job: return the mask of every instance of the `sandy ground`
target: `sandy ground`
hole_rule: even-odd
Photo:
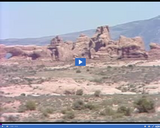
[[[45,82],[41,84],[21,85],[17,85],[4,87],[0,87],[0,91],[4,94],[2,94],[3,96],[12,97],[22,95],[20,94],[24,93],[27,95],[40,95],[44,94],[57,95],[63,95],[65,91],[70,91],[68,92],[74,93],[79,89],[83,89],[85,95],[86,94],[93,94],[96,90],[100,90],[102,93],[103,94],[135,94],[137,93],[129,92],[121,92],[120,90],[116,89],[117,86],[121,84],[126,84],[122,81],[118,83],[115,83],[111,85],[103,84],[96,84],[88,81],[78,82],[77,82],[71,78],[59,78],[57,79],[53,79],[49,81]],[[132,64],[132,65],[143,66],[151,66],[155,65],[156,66],[160,65],[160,60],[156,60],[151,62],[145,60],[137,61],[139,60],[135,61],[132,61],[128,62],[118,61],[115,63],[91,63],[86,65],[86,66],[91,67],[103,67],[107,65],[110,66],[120,67],[124,65],[126,66]],[[148,85],[146,85],[146,89],[149,94],[155,94],[160,93],[160,85],[159,87],[160,81],[156,81],[154,82],[153,82]],[[69,65],[59,66],[49,67],[49,69],[59,69],[71,67],[74,67],[74,63],[73,65]],[[12,63],[5,63],[5,65],[9,65]],[[17,64],[17,62],[14,63]]]
[[[27,95],[40,95],[44,94],[57,95],[64,95],[65,91],[68,91],[74,94],[78,89],[82,89],[85,95],[86,94],[93,94],[96,90],[100,90],[102,94],[118,94],[123,93],[119,90],[115,88],[120,84],[124,84],[124,82],[119,82],[121,83],[111,85],[103,84],[98,84],[86,81],[82,82],[79,83],[74,80],[71,78],[57,78],[59,79],[54,79],[48,82],[44,82],[41,84],[22,85],[17,85],[5,87],[1,87],[0,90],[4,93],[1,95],[5,96],[10,97],[18,96],[24,93]],[[128,94],[130,94],[129,92]]]

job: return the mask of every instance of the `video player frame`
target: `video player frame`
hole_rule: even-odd
[[[159,27],[160,29],[159,3],[153,2],[150,4],[146,2],[138,3],[139,2],[114,3],[110,2],[100,3],[91,2],[89,3],[81,2],[65,3],[53,2],[49,3],[45,2],[44,3],[38,2],[37,3],[27,2],[12,3],[0,2],[0,33],[0,123],[0,127],[27,127],[30,123],[29,127],[42,127],[46,125],[46,127],[129,127],[158,128],[160,120],[160,35]],[[152,8],[152,13],[149,9]]]

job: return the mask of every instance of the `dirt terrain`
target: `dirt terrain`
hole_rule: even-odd
[[[108,26],[100,26],[96,31],[92,38],[90,38],[83,34],[78,37],[76,42],[64,42],[61,38],[57,36],[51,40],[50,45],[46,46],[10,46],[0,45],[0,122],[80,122],[156,122],[160,122],[160,63],[159,59],[160,55],[160,45],[153,43],[150,44],[151,51],[145,51],[144,43],[141,37],[129,38],[122,36],[116,41],[111,40]],[[86,66],[75,66],[75,58],[86,58]],[[10,53],[11,57],[7,58],[5,56]]]
[[[23,122],[61,122],[67,121],[76,122],[93,122],[100,121],[112,122],[117,121],[124,122],[141,121],[139,122],[152,121],[150,122],[160,121],[160,73],[160,63],[155,62],[135,61],[126,62],[122,61],[117,63],[109,63],[103,62],[99,63],[95,62],[88,62],[85,67],[78,67],[74,66],[74,61],[67,64],[63,63],[40,65],[35,61],[33,65],[29,63],[24,62],[24,65],[10,64],[11,59],[0,65],[0,74],[1,82],[0,89],[1,105],[0,114],[2,122]],[[152,99],[155,103],[155,112],[151,113],[137,113],[133,103],[144,95]],[[117,113],[118,108],[122,106],[131,108],[131,113],[128,117],[122,113]],[[76,102],[82,102],[85,108],[75,109],[73,107]],[[101,92],[99,96],[94,95],[97,91]],[[26,104],[30,104],[30,108],[26,109]],[[104,113],[104,109],[108,109],[106,114]],[[82,89],[82,93],[78,94],[77,91],[81,92]],[[35,104],[35,108],[31,109]]]

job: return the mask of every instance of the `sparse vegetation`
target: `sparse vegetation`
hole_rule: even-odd
[[[84,102],[82,100],[78,100],[74,102],[73,105],[73,109],[78,110],[82,110],[84,107]]]
[[[136,108],[138,109],[140,113],[147,112],[148,113],[156,111],[155,110],[155,104],[153,98],[152,100],[144,96],[143,97],[139,99],[136,101],[135,100],[135,104],[134,102]]]
[[[122,113],[115,113],[112,117],[112,119],[115,119],[124,117],[124,114]]]
[[[88,72],[91,70],[89,69],[85,70]]]
[[[66,108],[61,110],[62,115],[63,114],[65,114],[69,111],[71,111],[73,110],[69,107]]]
[[[121,113],[125,115],[126,116],[131,116],[131,109],[124,106],[120,106],[117,111],[117,113]]]
[[[31,68],[27,67],[16,67],[12,68],[3,66],[3,68],[0,68],[0,75],[4,74],[6,81],[3,83],[1,83],[3,87],[7,87],[10,83],[18,85],[27,84],[29,83],[33,86],[27,86],[30,88],[35,89],[34,91],[37,96],[32,96],[32,91],[30,94],[21,92],[23,93],[19,96],[13,97],[2,97],[1,100],[3,102],[0,108],[0,113],[14,113],[18,113],[20,112],[23,117],[23,112],[30,110],[39,110],[33,112],[29,111],[25,113],[32,113],[29,117],[17,119],[16,121],[20,121],[21,119],[24,121],[47,121],[58,121],[63,119],[64,122],[68,120],[71,121],[83,121],[86,116],[88,121],[124,121],[124,122],[131,121],[149,121],[159,121],[159,113],[150,114],[147,118],[146,113],[155,112],[155,104],[159,106],[160,97],[159,99],[159,93],[151,95],[147,94],[148,89],[152,89],[156,90],[158,82],[154,82],[155,86],[149,87],[148,88],[148,84],[152,83],[154,80],[158,80],[159,76],[160,68],[156,66],[153,69],[153,67],[132,66],[115,67],[110,67],[101,67],[93,68],[95,67],[71,68],[68,69],[64,68],[60,69],[55,69],[52,67],[46,71],[44,68],[37,69],[37,66]],[[99,89],[99,86],[106,85],[110,85],[111,89],[115,83],[119,84],[118,89],[122,91],[129,92],[135,92],[140,93],[135,95],[122,95],[118,94],[110,95],[101,95],[101,90],[96,90],[92,95],[88,94],[83,95],[83,90],[75,90],[64,88],[67,90],[62,90],[62,94],[67,94],[62,96],[61,95],[57,96],[50,94],[40,95],[42,94],[35,92],[41,89],[31,84],[39,84],[45,81],[51,81],[57,78],[72,78],[80,85],[85,83],[87,85],[86,88],[91,87],[94,85],[95,89]],[[18,109],[12,106],[16,100],[19,105],[18,101],[22,102]],[[148,97],[140,97],[143,92],[143,87],[145,90],[145,94]],[[5,120],[10,120],[14,121],[15,115]],[[132,109],[137,113],[132,116]],[[52,119],[54,114],[55,114],[56,119]],[[33,104],[27,102],[29,101],[35,102]],[[124,81],[124,83],[119,83],[120,81]],[[11,106],[13,108],[5,107],[7,106]],[[79,69],[80,73],[76,73]],[[9,96],[13,93],[8,93]],[[31,71],[36,69],[38,71]],[[7,95],[5,94],[0,92],[3,95]],[[31,75],[34,78],[30,78]],[[138,114],[139,111],[142,114]],[[17,77],[15,80],[15,75]],[[42,110],[38,109],[43,108]],[[47,69],[46,64],[45,67]],[[14,70],[12,69],[17,68]]]
[[[101,78],[95,78],[89,81],[92,81],[90,82],[102,83],[103,81],[103,79]]]
[[[73,111],[70,111],[66,112],[63,118],[64,119],[68,120],[69,119],[74,119],[75,117],[75,113]]]
[[[85,104],[84,107],[91,110],[96,109],[96,106],[92,103],[87,103],[89,104]]]
[[[101,114],[99,115],[106,116],[106,115],[110,116],[115,114],[115,112],[112,108],[108,107],[107,107],[99,113]]]
[[[72,95],[76,93],[68,90],[65,90],[64,93],[66,95]]]
[[[18,112],[22,113],[26,111],[27,110],[25,104],[24,106],[23,104],[19,106]]]
[[[24,93],[22,93],[21,96],[26,96],[26,94]]]
[[[81,70],[76,70],[76,73],[81,73]]]
[[[101,91],[100,90],[96,90],[94,94],[95,97],[100,97]]]
[[[11,115],[7,117],[6,117],[5,121],[6,119],[6,122],[15,122],[19,120],[19,118],[20,117]]]
[[[54,109],[50,107],[46,107],[48,108],[42,109],[42,114],[44,117],[48,117],[50,113],[51,114],[52,114],[54,110]]]
[[[26,110],[35,110],[36,109],[36,105],[34,101],[27,101],[25,105],[26,106]]]
[[[84,90],[80,89],[76,91],[76,95],[81,95],[82,97],[83,93],[83,91]]]
[[[52,114],[54,110],[53,108],[49,107],[48,106],[45,110],[48,114]]]
[[[113,67],[109,66],[107,68],[109,69]]]
[[[129,68],[133,68],[133,65],[128,65]]]

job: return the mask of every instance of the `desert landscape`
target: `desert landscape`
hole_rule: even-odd
[[[159,122],[160,120],[160,44],[151,42],[149,51],[145,51],[145,44],[142,37],[129,38],[121,35],[118,40],[112,40],[110,32],[109,26],[101,26],[96,29],[94,36],[90,37],[84,34],[80,34],[76,41],[65,41],[59,36],[54,37],[46,46],[26,45],[21,45],[7,46],[0,43],[0,122]],[[75,66],[75,58],[86,58],[86,66]]]

